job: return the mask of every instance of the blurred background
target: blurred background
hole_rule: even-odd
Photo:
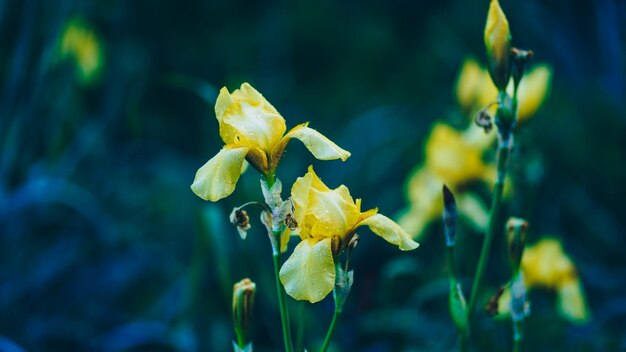
[[[200,200],[189,190],[195,171],[222,148],[213,106],[218,89],[250,82],[283,114],[289,128],[305,121],[353,154],[347,162],[318,162],[296,141],[290,144],[277,175],[288,186],[312,164],[330,188],[346,183],[354,197],[396,219],[426,207],[432,215],[412,224],[422,246],[414,252],[401,253],[364,229],[351,262],[356,279],[331,346],[336,351],[442,351],[454,349],[456,336],[446,308],[448,287],[437,201],[409,180],[441,159],[435,146],[425,152],[438,123],[463,133],[477,110],[476,99],[463,99],[460,73],[469,57],[484,67],[483,28],[489,1],[242,1],[0,0],[0,351],[228,351],[234,338],[230,309],[233,283],[247,276],[258,284],[251,337],[258,352],[280,350],[282,342],[269,243],[254,211],[248,240],[242,241],[227,220],[231,209],[251,199],[262,199],[258,175],[251,168],[242,177],[233,195],[214,204]],[[533,65],[544,64],[551,77],[533,113],[519,128],[504,213],[529,219],[529,245],[548,237],[558,240],[578,289],[573,295],[579,311],[569,314],[557,305],[569,295],[558,286],[542,285],[530,291],[531,314],[526,323],[525,350],[626,350],[626,219],[624,209],[626,170],[626,2],[619,0],[563,1],[502,1],[516,46],[535,50]],[[482,214],[489,203],[491,183],[481,178],[455,180],[456,192],[471,194],[468,220],[461,221],[459,239],[460,277],[467,295],[481,242]],[[296,344],[316,351],[333,314],[332,296],[315,305],[289,300]],[[474,350],[509,350],[511,321],[478,314]],[[495,291],[509,277],[503,242],[496,240],[484,291]],[[494,164],[492,143],[478,157],[488,166]],[[469,93],[491,83],[483,81]],[[472,148],[461,146],[461,155]]]

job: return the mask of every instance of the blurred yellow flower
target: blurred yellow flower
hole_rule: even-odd
[[[459,186],[475,181],[492,182],[495,174],[493,166],[484,162],[482,156],[487,147],[491,145],[494,134],[485,135],[483,131],[472,125],[464,132],[460,132],[443,123],[437,123],[433,128],[425,144],[425,162],[411,172],[407,185],[407,195],[409,202],[409,206],[399,218],[400,225],[419,238],[429,223],[440,218],[442,210],[442,197],[441,188],[444,183],[457,194],[457,204],[460,214],[470,220],[472,224],[481,229],[486,225],[487,217],[487,210],[475,196],[456,192]]]
[[[220,135],[225,145],[217,154],[198,170],[191,188],[196,195],[205,200],[216,201],[229,195],[233,192],[240,175],[244,160],[246,160],[261,173],[271,178],[287,145],[292,138],[299,139],[316,158],[322,160],[340,159],[344,161],[350,156],[349,152],[343,149],[315,130],[308,127],[308,122],[293,128],[285,134],[286,128],[285,120],[278,112],[260,93],[247,83],[243,83],[240,88],[230,93],[226,87],[222,88],[216,101],[215,109]]]
[[[406,251],[418,248],[418,243],[412,240],[410,235],[397,224],[387,217],[377,213],[377,209],[371,209],[361,213],[361,199],[353,200],[347,187],[342,185],[332,190],[325,185],[310,166],[306,175],[297,179],[292,187],[292,200],[294,207],[294,218],[298,225],[297,233],[302,239],[280,270],[280,279],[289,295],[298,300],[307,300],[312,303],[320,301],[331,292],[335,283],[335,257],[340,254],[353,236],[357,228],[364,225],[369,227],[372,231],[390,243],[398,246],[400,250]]]
[[[496,102],[498,91],[489,77],[489,73],[479,65],[477,61],[472,58],[467,58],[464,63],[457,79],[456,92],[458,102],[465,112],[473,119],[475,112]],[[552,76],[552,69],[547,65],[543,64],[539,64],[523,76],[518,91],[518,122],[522,122],[533,116],[541,106],[548,95]],[[507,88],[508,93],[513,94],[513,85],[512,81]],[[495,113],[495,104],[490,110],[492,114]]]
[[[532,246],[526,248],[523,255],[521,268],[523,272],[527,289],[538,288],[544,288],[555,291],[557,295],[557,305],[559,313],[568,320],[575,323],[585,323],[589,318],[589,312],[581,282],[574,264],[564,251],[561,243],[556,238],[544,238]],[[509,294],[505,294],[499,301],[499,312],[506,314],[508,309]]]
[[[73,19],[68,22],[63,31],[60,42],[60,56],[61,60],[69,59],[73,60],[76,66],[76,73],[80,83],[87,84],[94,82],[99,76],[104,65],[103,49],[97,36],[93,30],[85,23],[81,20],[77,19]]]

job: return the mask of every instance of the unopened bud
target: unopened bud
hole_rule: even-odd
[[[357,245],[360,239],[358,235],[356,234],[354,234],[352,238],[350,240],[348,244],[348,251],[352,251]]]
[[[457,215],[456,202],[454,196],[450,190],[446,185],[443,185],[443,195],[444,209],[443,214],[444,230],[446,241],[446,245],[450,247],[455,245],[455,237],[457,221]]]
[[[512,270],[515,275],[519,270],[525,245],[525,239],[528,226],[528,222],[519,218],[510,218],[507,222],[506,226],[507,238],[507,250]]]
[[[504,13],[501,8],[498,0],[492,0],[489,9],[485,28],[484,37],[487,52],[489,72],[496,87],[501,91],[505,90],[509,80],[511,72],[511,60],[510,49],[511,35],[509,29],[509,24]]]
[[[450,281],[449,308],[452,320],[459,332],[463,333],[467,332],[468,328],[468,321],[467,306],[465,298],[461,286],[453,277]]]
[[[516,48],[512,48],[511,51],[512,60],[513,60],[512,74],[515,90],[517,89],[524,73],[525,65],[529,61],[533,58],[534,54],[531,50],[524,50]]]
[[[238,232],[242,239],[245,239],[247,235],[247,231],[251,228],[250,221],[249,217],[246,211],[241,208],[234,208],[229,217],[231,223],[237,228]]]
[[[254,282],[247,278],[246,278],[234,284],[233,293],[233,307],[232,305],[233,318],[235,329],[245,334],[248,328],[252,311],[256,286]]]

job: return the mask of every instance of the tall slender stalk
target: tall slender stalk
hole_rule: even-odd
[[[279,301],[279,307],[281,315],[281,320],[285,350],[287,352],[292,352],[293,348],[289,318],[288,310],[284,291],[279,279],[280,257],[280,250],[278,253],[274,253],[273,257],[274,269],[278,299]]]
[[[506,167],[510,150],[510,145],[508,141],[500,141],[497,153],[497,174],[489,214],[488,230],[482,246],[481,252],[472,287],[468,308],[468,317],[471,319],[480,287],[481,286],[484,273],[489,258],[491,244],[495,233],[500,212],[500,207],[506,175]]]
[[[320,350],[321,352],[325,352],[327,349],[330,343],[332,336],[333,333],[341,311],[337,304],[335,304],[335,308],[332,320],[328,330],[322,346]]]

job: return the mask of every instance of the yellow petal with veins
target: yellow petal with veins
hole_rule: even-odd
[[[321,191],[313,189],[310,195],[309,201],[310,201],[308,210],[315,218],[315,222],[312,227],[311,236],[323,238],[325,237],[338,236],[342,241],[358,221],[360,213],[346,186],[342,185],[333,190]]]
[[[390,243],[398,246],[400,250],[406,251],[415,249],[420,245],[411,239],[411,236],[396,223],[384,215],[376,214],[362,220],[357,226],[367,226],[376,234]]]
[[[197,171],[191,189],[196,195],[205,200],[209,200],[214,202],[231,194],[234,190],[242,170],[242,165],[249,150],[247,147],[240,147],[226,146],[199,169]]]
[[[280,271],[280,279],[287,293],[296,300],[306,300],[312,303],[319,302],[332,291],[335,281],[335,270],[331,247],[331,238],[326,238],[322,240],[310,239],[306,239],[302,241],[297,245],[292,254],[283,265]]]
[[[225,87],[221,89],[215,105],[216,116],[220,126],[220,135],[225,143],[240,146],[248,146],[258,148],[269,154],[272,148],[282,137],[286,130],[285,120],[271,104],[257,91],[247,83],[243,83],[240,88],[230,93]]]

